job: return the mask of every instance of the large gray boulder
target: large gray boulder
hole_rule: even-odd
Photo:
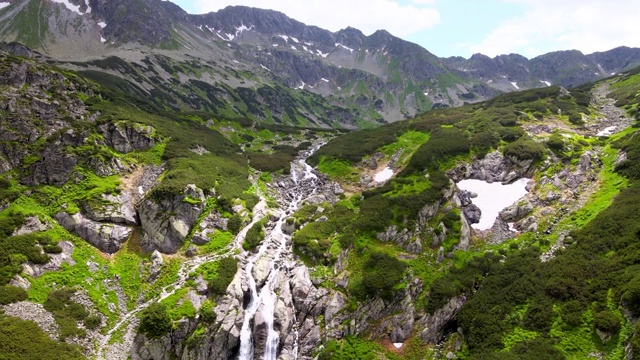
[[[186,187],[184,194],[159,200],[149,197],[142,201],[139,207],[139,215],[140,223],[144,231],[142,242],[143,248],[147,251],[157,250],[163,253],[174,253],[182,246],[190,231],[204,209],[205,203],[205,197],[202,190],[198,188],[195,185],[191,184]]]
[[[100,200],[88,202],[84,204],[84,211],[89,218],[95,221],[102,222],[109,222],[128,225],[136,225],[138,221],[136,211],[134,205],[134,197],[132,193],[128,191],[124,191],[117,195],[107,194],[102,194]]]
[[[132,228],[120,225],[96,222],[87,218],[80,213],[77,213],[72,215],[66,212],[59,212],[55,217],[62,226],[67,230],[74,233],[100,250],[109,254],[117,252],[133,232]]]

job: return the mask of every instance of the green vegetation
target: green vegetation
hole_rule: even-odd
[[[264,219],[263,221],[259,221],[254,224],[247,232],[244,241],[242,245],[245,250],[253,250],[257,248],[260,243],[264,240],[265,235],[263,229],[264,223]]]
[[[57,290],[50,292],[47,299],[43,304],[45,309],[51,312],[54,316],[59,327],[59,336],[61,340],[74,336],[83,337],[87,336],[85,330],[78,328],[77,323],[88,319],[89,314],[84,306],[73,301],[72,298],[76,290],[67,288]],[[90,323],[94,321],[93,318]]]
[[[168,333],[172,328],[172,321],[165,305],[158,303],[153,303],[142,311],[140,314],[140,323],[138,329],[141,332],[152,338],[158,338]]]
[[[208,283],[208,287],[210,291],[214,296],[221,295],[225,293],[227,288],[233,279],[237,271],[238,260],[233,257],[225,257],[220,260],[219,263],[216,276],[210,279]]]
[[[0,358],[5,359],[41,360],[48,359],[52,360],[61,359],[78,360],[85,359],[81,351],[78,347],[52,340],[32,321],[25,321],[0,314]]]

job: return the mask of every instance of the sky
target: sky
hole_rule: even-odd
[[[301,0],[171,0],[189,13],[198,14],[216,11],[230,5],[242,5],[279,11],[308,25],[315,25],[334,32],[349,26],[359,29],[367,35],[379,29],[385,29],[394,35],[419,44],[439,57],[460,56],[467,58],[478,52],[492,57],[502,54],[518,53],[530,58],[552,51],[577,49],[586,54],[607,50],[620,46],[640,47],[640,27],[638,23],[638,0]]]

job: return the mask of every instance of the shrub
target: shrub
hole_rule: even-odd
[[[234,214],[229,220],[228,225],[228,229],[232,234],[237,235],[238,233],[241,229],[243,225],[243,221],[242,217],[238,214]]]
[[[603,311],[599,312],[594,315],[594,324],[595,328],[608,333],[613,333],[617,332],[620,328],[621,322],[618,316],[608,310]]]
[[[543,158],[544,152],[544,147],[540,144],[530,139],[521,138],[505,146],[503,151],[504,155],[510,157],[514,157],[520,160],[539,160]]]
[[[401,283],[406,265],[405,263],[387,254],[379,252],[372,252],[364,265],[364,272],[361,287],[362,294],[366,297],[371,297],[378,296],[389,301],[393,296],[395,286]]]
[[[92,330],[97,328],[101,326],[102,322],[101,317],[97,315],[93,315],[88,317],[84,320],[84,324],[86,328]]]
[[[172,322],[165,305],[158,303],[153,303],[141,312],[140,319],[140,323],[138,329],[141,332],[152,338],[157,338],[166,335],[172,328]]]
[[[27,297],[27,293],[24,289],[10,285],[0,286],[0,305],[4,305],[16,302],[25,300]]]
[[[255,223],[247,232],[243,244],[243,249],[248,250],[253,250],[263,241],[264,237],[263,226],[263,222],[262,221]]]
[[[227,288],[233,279],[237,271],[237,259],[233,257],[226,257],[221,259],[218,269],[218,273],[216,277],[212,279],[208,285],[210,290],[212,294],[217,295],[221,295],[225,293]]]

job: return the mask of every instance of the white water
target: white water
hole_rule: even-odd
[[[490,183],[481,180],[473,179],[466,179],[457,183],[458,189],[469,191],[477,194],[478,196],[472,199],[472,203],[476,205],[481,211],[480,223],[470,225],[474,228],[480,230],[486,230],[492,227],[500,211],[516,202],[527,194],[526,186],[529,180],[525,177],[507,185],[504,185],[498,182]]]
[[[306,163],[306,158],[318,148],[314,148],[311,152],[296,160],[291,166],[291,180],[294,186],[288,191],[291,195],[281,207],[275,226],[270,230],[266,230],[267,234],[256,254],[248,259],[244,272],[249,284],[251,298],[244,312],[244,317],[240,335],[240,343],[239,360],[253,360],[256,346],[251,324],[257,313],[261,315],[267,329],[267,336],[262,359],[267,360],[276,360],[278,353],[280,335],[274,328],[274,314],[278,297],[275,291],[277,286],[276,280],[281,271],[287,271],[287,266],[284,264],[291,252],[287,244],[291,237],[283,233],[282,228],[283,223],[297,210],[302,201],[316,192],[319,186],[318,177],[312,172],[313,168]],[[270,257],[267,280],[260,290],[257,285],[253,272],[256,261],[266,256]],[[294,340],[293,352],[294,360],[297,356],[297,330],[294,323]]]

